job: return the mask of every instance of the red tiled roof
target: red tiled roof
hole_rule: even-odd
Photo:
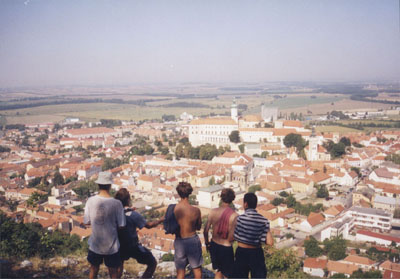
[[[365,230],[358,230],[357,233],[360,234],[368,236],[385,240],[390,241],[394,241],[396,243],[400,243],[400,238],[398,237],[391,236],[382,234],[369,231]]]
[[[327,265],[328,261],[323,259],[315,258],[306,258],[304,261],[304,267],[309,268],[310,268],[317,269],[315,268],[325,269]]]

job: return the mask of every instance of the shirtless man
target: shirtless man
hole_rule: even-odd
[[[176,189],[181,199],[181,200],[176,206],[174,210],[174,214],[180,229],[179,234],[177,234],[174,243],[175,254],[174,259],[177,270],[177,279],[183,279],[185,275],[185,269],[188,263],[190,265],[193,271],[195,279],[200,279],[202,275],[201,266],[203,263],[201,243],[196,231],[201,229],[201,213],[199,209],[189,204],[189,197],[193,190],[192,186],[188,183],[184,182],[180,182]]]
[[[210,253],[213,267],[216,271],[215,278],[229,278],[233,269],[234,261],[234,256],[232,244],[234,237],[235,222],[238,215],[230,206],[235,197],[235,192],[231,189],[222,189],[221,196],[222,203],[219,208],[214,209],[211,211],[204,229],[204,238],[207,248]],[[209,243],[209,229],[212,228],[212,239]]]

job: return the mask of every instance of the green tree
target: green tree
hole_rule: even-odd
[[[309,278],[309,276],[302,271],[301,263],[296,256],[292,250],[284,249],[280,249],[270,248],[265,251],[265,261],[268,272],[268,278]]]
[[[231,132],[229,136],[230,141],[234,143],[239,143],[240,141],[240,135],[238,130],[235,130]]]
[[[63,176],[57,171],[54,175],[53,182],[53,183],[55,186],[62,185],[65,183]]]
[[[300,134],[291,133],[287,135],[286,135],[283,140],[284,145],[289,148],[290,147],[296,147],[298,151],[302,150],[305,147],[306,143],[305,141]]]
[[[259,191],[261,190],[261,186],[259,185],[253,185],[249,187],[248,190],[249,193],[256,193],[254,192]]]
[[[283,191],[279,193],[279,197],[280,196],[285,198],[289,196],[289,194],[285,191]]]
[[[323,251],[321,247],[319,247],[319,244],[317,240],[312,236],[310,236],[308,240],[307,238],[304,242],[305,252],[308,257],[319,257],[321,254],[322,256]]]
[[[318,188],[317,193],[317,198],[325,198],[329,197],[329,192],[326,186],[327,185],[318,185],[317,190]]]
[[[78,187],[73,188],[73,191],[77,194],[79,198],[83,200],[86,199],[91,196],[97,191],[98,191],[98,186],[94,181],[90,180],[88,181],[81,181]]]
[[[351,140],[347,137],[342,137],[339,142],[344,144],[346,146],[351,146]]]
[[[346,240],[341,237],[334,237],[336,238],[329,239],[325,239],[323,243],[324,245],[324,249],[325,253],[327,253],[330,260],[338,261],[343,259],[347,256],[346,253],[346,249],[347,245]]]
[[[26,202],[28,206],[36,207],[38,204],[44,202],[46,199],[47,201],[48,195],[46,194],[40,194],[37,192],[33,192],[35,193],[32,193]]]
[[[348,277],[343,273],[337,273],[331,276],[330,277],[330,278],[345,279]]]
[[[355,271],[354,271],[350,277],[351,278],[382,278],[382,273],[378,270],[364,271],[360,269],[359,269]]]
[[[277,206],[283,203],[284,203],[284,199],[282,198],[274,198],[271,202],[271,204],[274,204],[272,205]]]
[[[345,148],[346,146],[341,142],[337,143],[339,144],[335,144],[333,145],[331,151],[330,149],[330,153],[333,158],[337,158],[340,157],[345,154]]]
[[[245,144],[240,144],[238,147],[241,153],[244,153],[245,148]]]
[[[162,261],[165,262],[170,262],[174,261],[174,254],[170,253],[166,253],[168,254],[164,254],[161,258]]]
[[[209,183],[208,183],[211,187],[211,185],[215,185],[215,179],[213,175],[209,180]]]
[[[360,179],[361,176],[361,172],[360,168],[356,167],[351,167],[351,171],[354,171]]]
[[[286,199],[285,203],[286,203],[288,207],[293,208],[294,208],[297,203],[296,199],[295,198],[291,193]]]

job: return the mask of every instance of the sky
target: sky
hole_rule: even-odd
[[[22,86],[87,85],[126,85],[142,83],[231,82],[244,82],[255,83],[277,81],[400,81],[400,39],[399,0],[195,0],[174,1],[167,0],[0,0],[0,88]]]

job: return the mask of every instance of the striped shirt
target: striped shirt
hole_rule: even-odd
[[[269,231],[270,227],[269,221],[260,214],[254,209],[245,209],[245,213],[241,215],[237,218],[237,222],[236,227],[234,233],[234,237],[236,241],[247,244],[255,246],[261,245],[261,243],[265,243],[266,239],[267,232]]]

